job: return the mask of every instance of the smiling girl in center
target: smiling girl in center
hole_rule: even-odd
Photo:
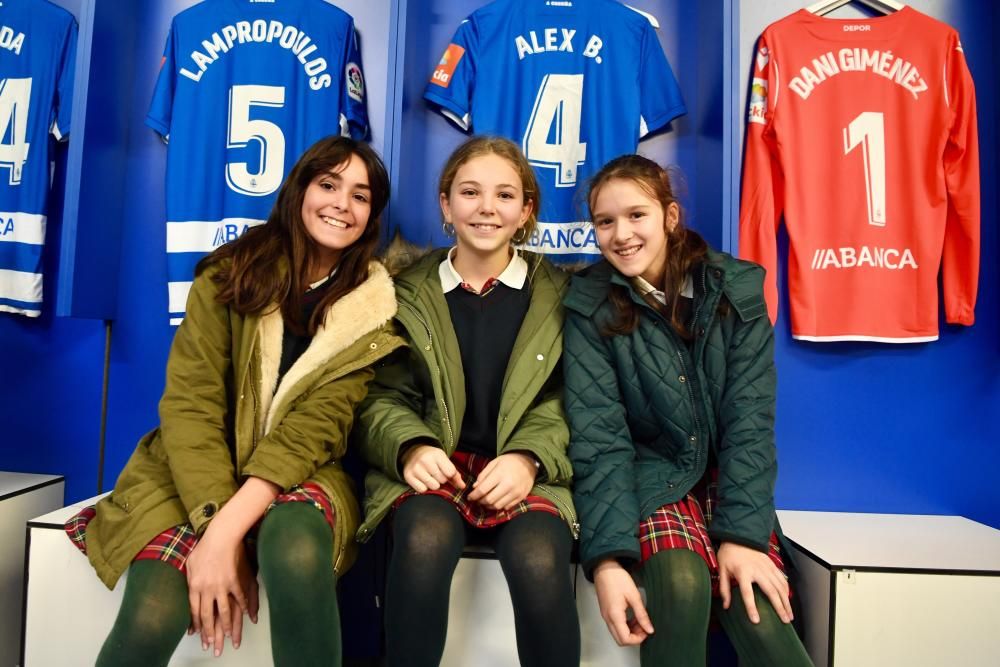
[[[569,433],[561,405],[562,297],[569,278],[543,258],[514,248],[530,236],[536,224],[539,190],[532,169],[516,145],[504,139],[476,136],[459,147],[446,162],[439,184],[439,200],[446,231],[456,239],[456,246],[430,253],[396,277],[398,329],[410,345],[379,370],[358,416],[361,450],[373,467],[366,481],[365,519],[358,536],[364,541],[391,511],[393,547],[387,579],[386,601],[387,665],[438,666],[445,646],[451,577],[467,542],[493,544],[506,577],[514,608],[518,653],[522,665],[579,665],[579,627],[568,567],[576,525],[570,490]]]

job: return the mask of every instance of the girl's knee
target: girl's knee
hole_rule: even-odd
[[[258,538],[258,558],[262,572],[268,572],[299,575],[317,571],[321,568],[331,568],[336,556],[331,531],[321,511],[306,503],[286,503],[275,508],[267,515],[262,523]]]

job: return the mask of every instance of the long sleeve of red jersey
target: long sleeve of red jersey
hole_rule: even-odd
[[[943,160],[948,201],[942,263],[943,297],[946,321],[953,324],[970,325],[974,324],[974,309],[976,304],[980,253],[980,180],[976,107],[974,86],[958,36],[955,34],[949,50],[950,56],[946,65],[946,84],[947,98],[953,116]]]
[[[739,227],[739,256],[762,265],[765,269],[764,291],[772,325],[777,319],[778,295],[776,276],[778,263],[776,237],[781,218],[784,198],[784,179],[771,122],[777,91],[771,89],[777,80],[776,66],[771,58],[766,33],[760,38],[755,56],[754,71],[750,96],[743,174]]]

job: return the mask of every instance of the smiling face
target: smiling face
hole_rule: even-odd
[[[304,228],[316,247],[316,265],[311,274],[321,277],[330,273],[339,260],[341,253],[359,239],[367,226],[371,211],[371,193],[367,169],[361,159],[352,154],[349,161],[332,170],[318,174],[309,184],[304,194],[301,213]]]
[[[679,206],[673,201],[666,208],[637,182],[630,179],[611,179],[601,185],[592,199],[592,214],[597,240],[603,256],[619,271],[627,277],[640,276],[658,289],[663,289],[667,252],[667,230],[673,230],[679,219]]]
[[[449,193],[440,195],[440,206],[446,223],[453,224],[460,254],[464,249],[481,257],[506,256],[512,238],[525,224],[532,210],[532,202],[524,199],[521,178],[509,161],[495,154],[487,154],[471,158],[459,167],[452,182]]]

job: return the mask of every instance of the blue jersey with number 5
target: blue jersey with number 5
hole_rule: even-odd
[[[42,256],[47,218],[47,199],[50,181],[50,135],[59,140],[65,139],[69,130],[77,33],[76,20],[68,11],[44,0],[18,0],[0,3],[0,310],[35,317],[41,314],[43,278]]]
[[[425,97],[462,128],[481,134],[501,134],[519,143],[536,172],[542,190],[539,230],[526,246],[533,250],[575,260],[599,253],[577,188],[610,159],[634,151],[640,138],[686,112],[682,96],[649,18],[613,0],[497,0],[472,13],[460,26],[426,86]]]
[[[180,323],[196,263],[208,252],[267,219],[283,179],[305,148],[331,133],[366,137],[365,89],[353,20],[347,13],[323,0],[276,0],[264,3],[247,0],[206,0],[177,15],[171,25],[161,69],[146,123],[169,141],[166,184],[168,294],[171,323]]]

